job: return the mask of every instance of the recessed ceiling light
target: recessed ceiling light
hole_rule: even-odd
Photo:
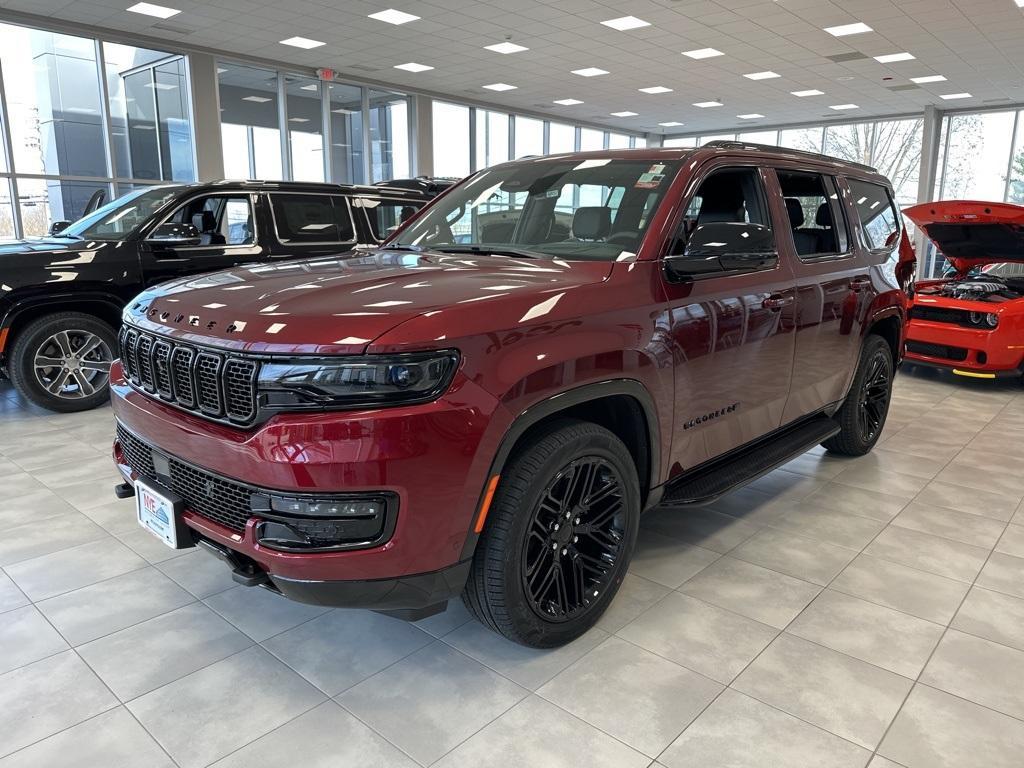
[[[618,112],[609,113],[613,116],[618,117],[629,117],[636,116],[639,114],[631,111],[622,111]]]
[[[621,31],[629,30],[643,27],[650,26],[650,23],[638,18],[634,16],[626,16],[601,22],[602,25]]]
[[[584,69],[573,70],[572,73],[584,77],[591,77],[609,74],[609,71],[594,67],[582,68]]]
[[[752,80],[760,80],[777,78],[781,75],[772,71],[761,71],[763,72],[748,73],[743,76]]]
[[[180,13],[179,10],[146,2],[140,2],[126,9],[127,11],[163,19],[172,17]]]
[[[411,72],[416,73],[422,72],[434,69],[434,67],[413,62],[393,66],[394,68]]]
[[[483,47],[487,50],[502,54],[510,54],[530,50],[527,47],[507,41],[501,43]]]
[[[667,127],[677,127],[685,125],[685,123],[676,121],[669,121],[667,122],[662,122],[657,125]]]
[[[317,91],[319,87],[316,83],[312,83],[300,87],[300,90],[309,91]]]
[[[517,86],[512,85],[505,83],[494,83],[492,84],[483,85],[482,87],[489,90],[498,91],[505,91],[512,90],[517,88]]]
[[[663,86],[651,86],[653,87],[640,88],[639,91],[648,94],[660,94],[674,91],[673,89]]]
[[[294,36],[294,37],[279,41],[282,44],[305,49],[310,49],[319,47],[325,45],[325,43],[320,41],[315,40],[299,36]]]
[[[953,100],[958,99],[971,98],[972,94],[965,92],[957,93],[941,95],[941,98],[945,100]]]
[[[914,77],[910,78],[910,81],[914,83],[921,84],[929,83],[946,81],[947,77],[940,75],[928,75],[930,76]],[[1020,1],[1024,3],[1024,0]]]
[[[580,100],[571,98],[556,100],[553,103],[566,106],[570,106],[577,105],[585,103]]]
[[[831,105],[829,109],[840,111],[855,109],[859,108],[858,105],[850,103],[845,104]]]
[[[288,122],[302,123],[309,122],[309,118],[295,117],[291,117]]]
[[[747,120],[752,119],[758,119],[766,117],[762,114],[756,113],[750,113],[744,114],[737,115],[738,118]]]
[[[252,95],[241,98],[242,100],[256,103],[264,103],[268,102],[272,100],[271,98]]]
[[[704,48],[681,52],[683,55],[693,59],[702,59],[725,55],[720,51],[713,48]]]
[[[389,23],[395,25],[399,25],[421,19],[415,15],[404,12],[394,9],[388,9],[370,15],[367,17],[377,20]]]
[[[862,22],[853,23],[824,28],[824,31],[836,37],[842,37],[862,33],[873,32],[872,28]]]
[[[816,89],[806,89],[808,90],[793,91],[791,94],[798,97],[808,97],[815,96],[824,95],[823,91]]]
[[[723,103],[716,101],[705,101],[703,102],[694,103],[693,106],[700,108],[705,108],[718,107],[723,106]]]
[[[914,60],[916,57],[912,54],[908,52],[901,52],[897,53],[877,56],[873,57],[873,58],[880,63],[891,63],[903,61]]]

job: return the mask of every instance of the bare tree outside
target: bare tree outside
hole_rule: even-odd
[[[829,126],[825,133],[825,154],[872,166],[891,180],[899,204],[911,204],[916,202],[921,155],[923,119],[904,120]]]

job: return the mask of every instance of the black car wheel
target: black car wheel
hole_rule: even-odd
[[[110,366],[116,355],[116,334],[108,324],[91,315],[69,312],[50,315],[37,319],[18,332],[13,345],[9,365],[10,377],[17,390],[31,402],[54,411],[67,412],[88,410],[108,401]]]
[[[516,454],[502,474],[485,529],[478,544],[464,599],[471,612],[484,623],[515,642],[535,647],[557,647],[581,635],[597,621],[614,596],[624,576],[635,544],[640,507],[639,485],[633,459],[618,437],[599,425],[566,420],[539,436]]]
[[[890,403],[894,368],[891,348],[887,341],[878,335],[868,335],[863,346],[860,359],[849,394],[835,417],[841,428],[839,433],[823,443],[824,447],[832,452],[847,455],[858,456],[869,452],[878,440],[884,426]]]

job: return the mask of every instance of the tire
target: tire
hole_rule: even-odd
[[[557,647],[572,641],[593,626],[610,603],[624,578],[636,541],[641,502],[636,468],[628,449],[614,434],[597,424],[565,419],[534,436],[506,465],[475,552],[463,599],[469,610],[479,621],[514,642],[537,648]]]
[[[27,325],[16,335],[8,362],[8,371],[13,384],[22,396],[41,407],[58,412],[74,412],[92,409],[109,401],[109,365],[117,355],[116,333],[110,325],[92,315],[75,312],[61,312],[38,318]],[[85,347],[91,347],[85,355],[80,354]],[[39,364],[52,361],[55,365],[45,366]]]
[[[867,336],[861,351],[859,363],[847,398],[834,417],[841,427],[841,431],[821,444],[832,453],[852,456],[860,456],[866,454],[874,447],[884,426],[891,398],[894,368],[891,349],[887,341],[878,335],[871,334]]]

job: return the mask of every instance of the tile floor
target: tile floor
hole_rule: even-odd
[[[219,562],[196,549],[175,554],[136,526],[130,501],[114,501],[110,410],[59,416],[26,407],[8,387],[0,390],[0,766],[164,766],[516,766],[838,768],[1021,766],[1024,742],[1024,389],[912,371],[900,375],[883,443],[868,457],[848,461],[813,451],[714,506],[685,515],[661,510],[645,518],[636,560],[620,594],[597,628],[567,648],[541,653],[510,644],[469,619],[461,605],[414,625],[362,611],[328,610],[288,602],[268,592],[234,585]]]

